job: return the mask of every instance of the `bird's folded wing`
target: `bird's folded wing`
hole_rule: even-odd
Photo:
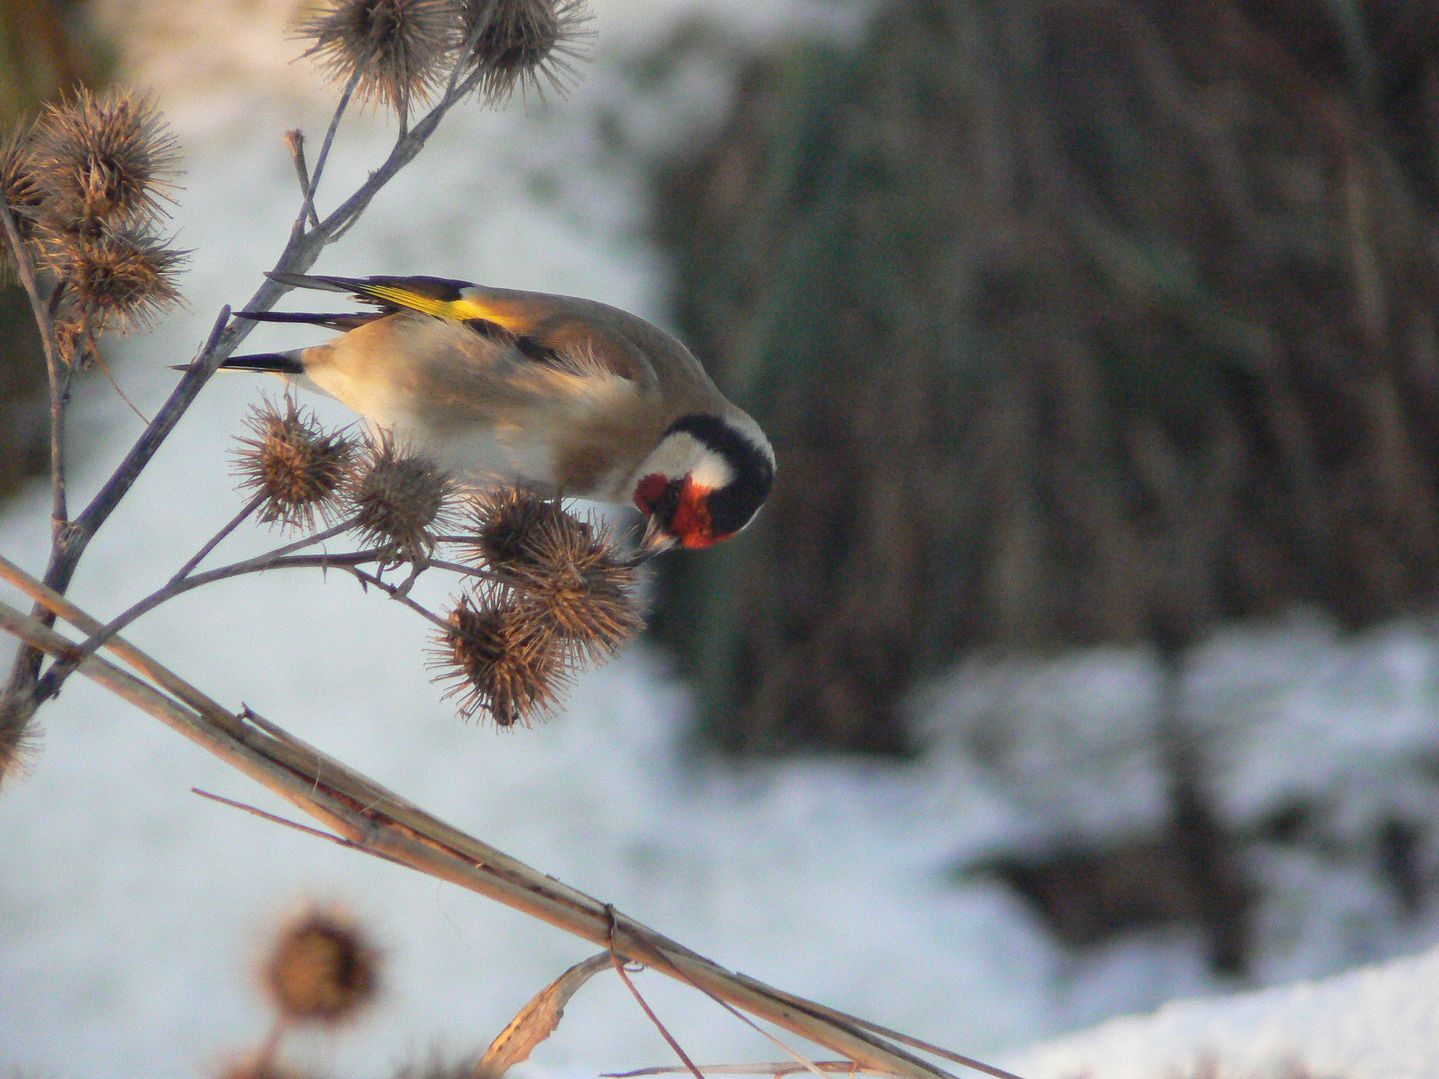
[[[558,298],[504,290],[487,290],[465,281],[425,276],[353,278],[271,272],[271,278],[290,286],[351,293],[360,301],[379,305],[388,312],[409,310],[465,326],[484,336],[507,335],[521,354],[534,361],[579,377],[617,377],[648,386],[654,376],[637,345],[625,335],[554,309]],[[486,290],[494,293],[493,299],[485,297]]]
[[[406,309],[453,321],[486,320],[512,332],[524,332],[519,319],[504,314],[471,296],[466,296],[464,291],[473,287],[469,282],[425,276],[394,277],[374,276],[360,278],[282,273],[270,273],[270,278],[291,286],[349,293],[363,302],[373,303],[390,310]]]

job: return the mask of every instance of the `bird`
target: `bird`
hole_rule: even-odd
[[[693,354],[674,337],[636,315],[597,301],[425,276],[342,277],[273,272],[267,276],[288,287],[345,293],[378,309],[333,313],[242,311],[237,315],[255,321],[312,325],[342,331],[325,342],[295,350],[228,357],[220,366],[227,370],[269,372],[336,398],[375,427],[436,460],[464,484],[478,488],[521,486],[546,495],[634,505],[647,521],[638,548],[644,558],[672,548],[703,549],[735,535],[751,523],[771,492],[776,468],[775,452],[755,419],[725,398]]]

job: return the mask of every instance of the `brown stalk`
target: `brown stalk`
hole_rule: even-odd
[[[728,970],[591,897],[544,874],[440,820],[321,751],[249,711],[237,717],[166,668],[117,637],[105,646],[156,683],[152,685],[93,655],[82,659],[76,669],[262,784],[364,851],[471,890],[692,986],[724,1002],[843,1055],[863,1069],[919,1079],[953,1079],[951,1074],[898,1046],[865,1023]],[[32,646],[60,658],[74,655],[75,643],[8,605],[0,604],[0,627]],[[80,632],[92,632],[99,622],[1,559],[0,576],[19,585],[55,614],[75,623]],[[993,1076],[1012,1078],[1010,1073],[976,1062],[971,1065]]]

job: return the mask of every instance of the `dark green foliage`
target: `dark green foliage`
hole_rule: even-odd
[[[737,750],[804,744],[891,752],[907,746],[898,711],[911,680],[974,645],[1041,647],[1118,639],[1180,649],[1218,621],[1316,603],[1354,625],[1431,603],[1439,576],[1439,261],[1429,241],[1439,213],[1429,151],[1439,49],[1431,15],[1403,6],[1360,27],[1336,27],[1330,5],[1175,5],[909,0],[883,12],[854,52],[797,46],[751,71],[727,131],[668,181],[666,233],[680,260],[685,329],[730,392],[768,429],[781,461],[774,498],[752,531],[712,557],[671,561],[657,626],[695,660],[716,741]],[[1406,46],[1384,64],[1368,63],[1402,26]]]

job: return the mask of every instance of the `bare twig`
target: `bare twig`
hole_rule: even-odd
[[[260,507],[267,496],[262,492],[253,496],[230,521],[219,530],[193,555],[181,567],[171,578],[172,584],[185,578],[232,532]]]
[[[70,370],[63,368],[54,326],[53,311],[40,292],[31,261],[7,201],[0,196],[0,225],[3,229],[4,242],[11,248],[20,281],[30,303],[45,355],[50,403],[50,452],[52,565],[70,527],[64,451],[65,406],[70,384]],[[16,652],[8,682],[0,692],[0,707],[8,713],[4,727],[0,731],[0,779],[16,747],[23,744],[37,701],[27,695],[38,673],[41,656],[38,651],[22,645]],[[38,605],[32,613],[46,625],[53,625],[53,614]],[[51,295],[52,300],[60,295],[58,286]]]
[[[241,811],[262,819],[316,838],[324,840],[347,849],[364,852],[363,847],[348,839],[263,810],[257,807],[192,786],[191,791],[198,796]]]
[[[352,527],[354,521],[348,521],[257,556],[199,574],[177,574],[164,586],[133,604],[78,646],[75,657],[57,662],[37,681],[34,699],[42,701],[54,696],[75,668],[77,660],[92,654],[110,638],[140,617],[169,601],[196,588],[222,580],[270,569],[317,565],[326,566],[335,564],[336,559],[356,556],[323,556],[320,562],[296,562],[286,558],[290,553],[338,535]],[[247,505],[242,513],[222,528],[200,553],[200,558],[252,511]],[[377,551],[358,552],[364,562],[375,561],[382,555]]]
[[[313,201],[313,190],[304,152],[304,138],[301,130],[296,129],[285,132],[284,140],[290,152],[296,171],[302,196],[302,207],[294,225],[294,233],[302,233],[306,226],[307,219],[314,227],[319,227],[320,222]]]
[[[315,195],[341,120],[364,73],[368,58],[362,58],[344,88],[339,101],[330,121],[305,193],[305,203],[313,211]],[[404,141],[402,131],[400,141]]]
[[[410,608],[447,633],[451,631],[452,627],[449,622],[409,597],[406,585],[392,585],[375,575],[367,573],[355,565],[337,567],[350,573],[367,586],[373,586],[384,592],[390,598]]]
[[[683,1048],[659,1018],[634,984],[626,971],[624,962],[614,950],[611,943],[610,959],[613,967],[624,984],[644,1013],[695,1079],[704,1079],[703,1075]]]

